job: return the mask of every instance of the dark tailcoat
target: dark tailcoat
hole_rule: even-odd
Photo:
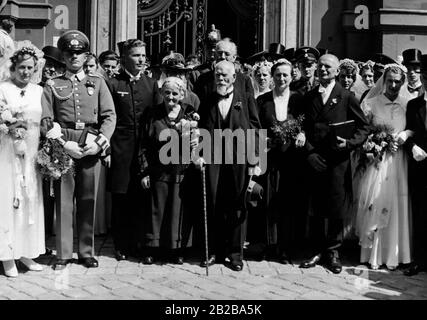
[[[217,253],[225,249],[225,253],[237,256],[232,258],[240,259],[243,245],[243,231],[246,218],[246,210],[244,204],[244,197],[248,181],[248,162],[243,164],[212,164],[208,164],[206,168],[208,212],[210,217],[210,225],[211,245],[216,244]],[[218,106],[219,96],[215,93],[210,94],[205,101],[205,105],[201,105],[200,112],[200,128],[206,129],[212,138],[212,150],[211,154],[204,154],[203,156],[206,160],[209,156],[213,163],[215,146],[213,137],[215,129],[229,129],[234,130],[239,129],[243,130],[246,135],[248,129],[253,129],[258,130],[260,126],[256,105],[253,95],[248,95],[240,86],[235,87],[231,106],[228,115],[224,121],[221,115]],[[234,143],[233,150],[233,159],[236,159],[237,154],[236,149],[237,143]],[[223,242],[227,243],[224,248]],[[245,160],[247,155],[245,151]]]
[[[416,145],[427,152],[426,108],[427,104],[423,95],[409,101],[407,107],[406,119],[407,123],[406,129],[414,132],[414,136],[409,138],[406,145],[408,150],[409,158],[409,177],[408,183],[412,197],[413,219],[412,223],[413,227],[413,241],[414,247],[413,249],[415,261],[423,266],[427,266],[427,237],[426,237],[427,223],[427,160],[418,162],[413,159],[412,152],[413,145]]]
[[[140,136],[141,130],[140,126],[145,109],[152,106],[157,105],[161,102],[161,97],[156,82],[144,75],[137,81],[131,84],[129,75],[123,71],[114,78],[110,79],[109,85],[114,101],[117,118],[117,122],[115,131],[111,139],[111,164],[109,182],[109,186],[112,193],[127,193],[130,180],[138,172],[139,168],[137,164],[138,149],[140,145]]]
[[[314,148],[313,152],[317,153],[325,159],[327,163],[327,169],[323,172],[316,172],[310,165],[311,175],[310,183],[312,188],[313,208],[315,215],[332,218],[343,218],[348,212],[352,197],[352,180],[350,162],[350,152],[363,143],[367,137],[369,130],[369,124],[363,113],[355,96],[345,89],[338,83],[336,83],[325,106],[323,103],[321,95],[318,91],[319,86],[305,95],[305,131],[307,136],[307,140]],[[342,122],[354,119],[356,129],[353,137],[347,140],[347,146],[344,150],[339,150],[336,145],[336,140],[332,135],[329,128],[329,124]]]
[[[255,216],[251,215],[248,224],[248,229],[253,232],[256,227],[258,233],[262,233],[260,225],[265,225],[267,240],[267,244],[274,244],[278,243],[281,248],[290,243],[291,233],[302,236],[305,232],[295,230],[301,225],[294,223],[290,223],[290,220],[295,220],[296,216],[301,216],[303,207],[307,201],[299,198],[306,193],[302,191],[304,178],[303,154],[302,149],[296,148],[294,141],[290,142],[285,145],[278,143],[273,143],[276,138],[272,130],[277,121],[273,92],[269,92],[257,97],[257,103],[261,127],[267,130],[267,135],[272,143],[270,151],[268,153],[268,166],[266,174],[260,177],[260,181],[264,189],[263,206],[258,209],[262,211]],[[288,119],[296,118],[303,113],[303,98],[299,93],[291,91],[288,104]],[[261,222],[257,217],[265,217],[266,222]]]

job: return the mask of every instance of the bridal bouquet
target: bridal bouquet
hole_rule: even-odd
[[[46,139],[42,144],[41,148],[38,152],[36,160],[38,170],[44,178],[53,180],[57,180],[61,178],[65,173],[73,172],[73,161],[71,157],[64,151],[64,149],[58,141],[51,139]]]
[[[24,106],[16,107],[11,107],[0,102],[0,135],[9,135],[13,139],[15,154],[18,156],[24,157],[27,148],[25,140],[27,133],[28,123],[24,116],[23,110]]]
[[[395,139],[393,135],[393,130],[390,126],[384,125],[376,125],[372,127],[371,132],[366,141],[358,151],[359,155],[359,161],[357,169],[360,170],[365,170],[368,166],[373,164],[377,168],[379,167],[379,163],[383,160],[385,155],[393,153],[394,149]]]
[[[302,127],[304,120],[304,115],[299,115],[296,119],[292,118],[284,121],[275,121],[271,129],[275,137],[273,140],[273,144],[279,144],[284,145],[288,144],[292,141],[296,140],[299,134],[303,133]]]

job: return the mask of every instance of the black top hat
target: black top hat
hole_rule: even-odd
[[[419,65],[421,63],[420,59],[421,61],[422,52],[418,49],[408,49],[402,52],[403,59],[403,63],[404,65],[415,64]]]
[[[375,62],[375,64],[374,68],[384,68],[385,65],[390,64],[397,63],[395,60],[384,54],[380,53],[375,53],[372,59],[371,60]]]
[[[284,58],[293,63],[295,62],[295,48],[290,48],[285,50],[283,56],[284,54]]]
[[[282,44],[278,43],[270,43],[268,51],[265,51],[259,52],[251,56],[246,59],[248,63],[254,63],[258,61],[271,60],[277,60],[285,57],[284,52],[285,54],[286,48]]]
[[[427,73],[427,54],[423,54],[422,56],[421,54],[420,61],[421,71],[425,73]]]
[[[310,47],[301,47],[296,50],[294,55],[297,62],[315,62],[319,59],[320,55],[320,53],[316,48]]]
[[[46,58],[50,59],[54,61],[62,66],[65,66],[65,62],[64,62],[62,53],[61,52],[57,47],[51,46],[45,46],[42,50],[44,54],[44,58]]]

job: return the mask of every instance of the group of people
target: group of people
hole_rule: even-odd
[[[89,268],[99,267],[94,252],[94,228],[97,197],[100,191],[100,163],[106,167],[106,186],[111,195],[111,224],[116,260],[127,260],[129,256],[142,255],[144,265],[163,260],[183,264],[188,247],[200,248],[201,267],[223,262],[234,271],[242,271],[245,241],[265,244],[265,257],[289,264],[304,234],[306,217],[310,215],[310,245],[313,255],[301,263],[300,268],[310,268],[321,263],[336,274],[342,271],[340,256],[346,223],[352,223],[360,240],[362,261],[375,269],[383,265],[393,270],[403,263],[409,276],[426,267],[424,181],[427,153],[425,91],[421,79],[427,82],[427,57],[415,48],[403,51],[403,65],[382,54],[364,64],[348,59],[340,60],[331,53],[310,47],[287,50],[281,45],[272,44],[269,49],[250,58],[251,66],[237,60],[237,45],[227,38],[217,41],[212,59],[199,65],[195,56],[186,60],[180,53],[168,52],[159,64],[148,65],[144,41],[133,39],[118,43],[119,55],[112,51],[103,52],[99,57],[89,52],[89,40],[82,32],[74,30],[62,34],[56,47],[48,46],[41,51],[33,46],[17,49],[10,58],[10,78],[0,84],[0,171],[2,179],[0,186],[0,258],[7,276],[18,277],[15,260],[20,260],[29,270],[38,271],[44,268],[33,260],[45,252],[45,227],[52,226],[55,211],[56,257],[52,268],[59,271],[73,261],[73,234],[78,236],[78,262]],[[73,160],[73,170],[62,175],[59,179],[43,180],[35,164],[42,141],[56,141]],[[392,127],[391,152],[359,171],[360,150],[376,125]],[[27,133],[19,140],[8,132],[11,122],[9,113],[22,115]],[[291,120],[297,123],[295,134],[284,140],[278,136],[277,128],[286,131]],[[40,58],[45,60],[42,83],[32,83]],[[226,139],[229,131],[243,133],[243,141]],[[347,129],[338,134],[333,127],[349,123]],[[266,169],[262,170],[262,152],[268,153]],[[201,255],[206,244],[210,256]],[[23,139],[26,148],[18,148]]]

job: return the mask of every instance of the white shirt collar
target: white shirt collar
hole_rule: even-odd
[[[136,75],[135,76],[130,73],[126,68],[125,71],[129,76],[132,82],[134,80],[138,80],[141,78],[141,74],[142,72],[141,71]]]
[[[424,99],[427,103],[427,91],[425,91],[424,95]]]
[[[76,74],[69,71],[66,71],[65,76],[70,79],[71,78],[75,76],[79,81],[82,81],[86,76],[86,72],[85,74],[84,70],[82,70]]]

